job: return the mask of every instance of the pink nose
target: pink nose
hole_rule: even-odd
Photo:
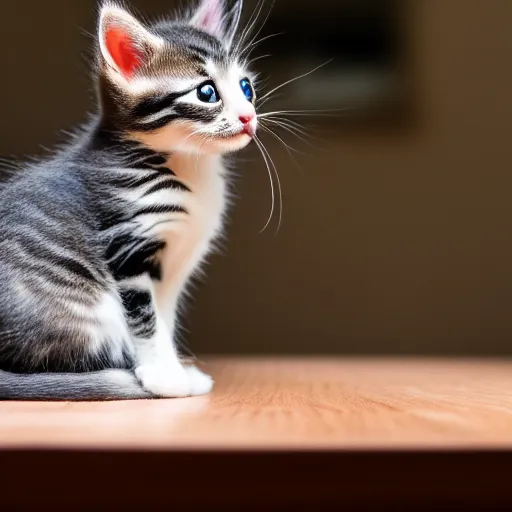
[[[244,126],[244,133],[252,137],[255,135],[255,130],[252,124],[251,123],[254,119],[254,115],[242,115],[238,117],[240,118],[239,119]]]
[[[240,121],[245,125],[249,124],[254,118],[254,116],[252,115],[241,115],[239,118]]]

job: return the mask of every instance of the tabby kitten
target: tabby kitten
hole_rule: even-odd
[[[242,149],[252,140],[257,128],[253,79],[241,60],[235,40],[242,2],[228,10],[224,0],[203,0],[191,16],[146,26],[117,4],[104,3],[99,16],[96,78],[100,111],[74,142],[48,160],[25,168],[6,183],[0,194],[0,399],[106,400],[201,395],[212,390],[213,380],[194,366],[181,363],[175,340],[176,312],[187,283],[221,232],[227,203],[226,168],[221,155]]]

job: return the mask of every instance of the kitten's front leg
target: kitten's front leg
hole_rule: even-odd
[[[211,377],[200,370],[194,364],[185,364],[184,368],[190,379],[191,393],[192,396],[207,394],[212,390],[214,383],[213,379]],[[166,324],[168,332],[172,340],[174,339],[177,319],[177,296],[174,299],[168,300],[164,303],[159,305],[164,314],[163,318]]]
[[[198,372],[205,377],[199,370],[184,367],[181,363],[169,331],[165,323],[157,312],[151,286],[142,287],[137,282],[138,286],[121,287],[121,296],[133,338],[136,362],[135,372],[137,377],[145,388],[156,396],[165,397],[181,397],[204,394],[210,391],[212,387],[211,379],[207,382],[195,373]]]
[[[135,374],[145,389],[158,396],[165,397],[183,397],[192,395],[189,376],[180,362],[166,328],[160,318],[156,317],[155,322],[155,331],[151,337],[134,337],[136,360]]]

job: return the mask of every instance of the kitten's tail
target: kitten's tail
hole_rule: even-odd
[[[110,369],[96,372],[84,373],[49,373],[19,374],[0,371],[0,400],[46,400],[77,401],[122,400],[152,398],[153,396],[143,388],[132,371],[117,369]]]

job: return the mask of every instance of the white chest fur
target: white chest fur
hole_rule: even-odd
[[[176,307],[177,301],[190,276],[199,268],[201,262],[211,248],[212,242],[222,229],[224,212],[226,207],[226,191],[225,170],[220,157],[216,155],[173,155],[167,166],[175,172],[177,179],[187,186],[192,192],[184,192],[182,203],[188,213],[175,222],[166,225],[165,230],[162,234],[168,244],[161,255],[162,281],[156,285],[157,301],[165,316],[165,311],[171,311]]]

